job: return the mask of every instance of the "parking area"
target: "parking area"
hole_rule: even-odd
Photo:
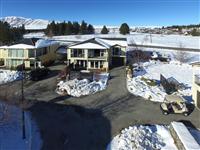
[[[55,91],[56,86],[57,82],[57,75],[62,68],[66,66],[62,65],[56,65],[51,67],[52,73],[45,79],[37,82],[29,81],[25,81],[24,92],[26,100],[33,100],[38,101],[47,102],[51,103],[51,108],[53,104],[54,105],[61,104],[60,106],[65,106],[66,109],[68,105],[69,106],[78,106],[86,109],[99,110],[105,118],[107,118],[110,124],[111,136],[112,137],[119,133],[121,129],[130,126],[128,125],[143,124],[168,124],[173,121],[190,121],[195,127],[200,128],[200,122],[198,118],[200,118],[200,111],[196,109],[187,117],[180,115],[176,115],[172,114],[165,117],[160,110],[160,103],[158,103],[143,99],[142,97],[136,96],[128,92],[126,83],[125,68],[121,67],[115,68],[110,71],[110,80],[108,81],[108,85],[106,89],[95,94],[78,98],[67,96],[59,96]],[[3,96],[3,92],[11,90],[14,94],[19,96],[20,94],[21,81],[16,81],[16,82],[1,86],[0,96]],[[37,109],[38,112],[36,117],[44,117],[45,119],[45,114],[52,113],[50,108],[41,109]],[[57,119],[61,120],[65,118],[65,116],[61,115],[60,116],[56,116],[55,121]],[[42,126],[48,128],[48,122]],[[9,94],[6,95],[9,97]]]

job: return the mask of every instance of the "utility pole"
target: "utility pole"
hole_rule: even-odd
[[[22,69],[22,78],[21,82],[22,80],[21,85],[21,96],[22,110],[22,138],[25,139],[26,138],[25,131],[25,118],[24,107],[23,109],[24,105],[23,107],[24,103],[24,71],[25,65],[24,60],[23,58]]]

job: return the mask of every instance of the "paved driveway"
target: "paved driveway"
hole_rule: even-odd
[[[43,148],[46,149],[53,147],[60,149],[65,148],[73,148],[77,146],[75,141],[67,141],[70,139],[81,141],[80,146],[86,146],[82,149],[102,149],[112,138],[114,136],[119,133],[121,129],[130,126],[128,125],[143,124],[168,124],[173,121],[189,121],[196,127],[200,128],[200,111],[195,108],[190,116],[186,117],[181,115],[173,115],[163,116],[160,110],[159,103],[152,102],[141,97],[130,94],[126,87],[126,80],[124,67],[112,69],[110,73],[111,77],[107,89],[96,94],[78,98],[60,96],[55,93],[56,81],[56,75],[44,80],[37,82],[27,82],[25,86],[25,95],[26,99],[37,100],[41,101],[29,109],[38,123],[41,131],[44,142]],[[20,87],[20,82],[16,82],[11,85],[9,89],[19,89],[16,87]],[[1,90],[6,89],[6,86],[0,86]],[[87,139],[82,135],[83,134],[87,134]],[[19,90],[15,90],[15,94],[20,92]],[[101,142],[99,142],[99,138],[102,138]],[[76,134],[80,135],[82,136],[76,136]],[[91,141],[93,142],[91,147]],[[77,147],[78,150],[81,147]]]
[[[199,120],[200,116],[200,112],[195,108],[191,115],[187,117],[180,115],[171,115],[165,116],[161,113],[160,108],[160,103],[153,102],[132,94],[127,91],[126,84],[125,69],[126,68],[122,67],[112,69],[110,72],[111,80],[110,78],[109,83],[107,89],[92,95],[86,96],[80,98],[68,97],[59,96],[54,92],[56,84],[56,76],[36,83],[32,86],[28,87],[25,94],[28,99],[35,99],[62,104],[71,105],[76,105],[81,106],[88,109],[96,109],[101,110],[104,116],[108,118],[112,126],[112,135],[116,135],[121,129],[134,124],[148,124],[152,123],[163,124],[168,124],[172,121],[187,120],[192,122],[196,127],[200,128],[200,122]]]
[[[79,105],[84,107],[96,109],[100,109],[105,117],[106,117],[110,120],[112,129],[112,135],[118,134],[121,129],[130,126],[128,125],[141,124],[149,124],[153,123],[160,124],[168,124],[173,121],[191,121],[192,124],[200,129],[200,110],[194,109],[190,116],[186,117],[182,115],[176,115],[172,114],[165,116],[161,113],[160,108],[160,103],[153,102],[145,99],[141,97],[133,95],[134,94],[129,93],[126,87],[126,82],[125,71],[124,67],[112,69],[110,73],[111,77],[107,89],[101,92],[97,93],[93,95],[87,96],[80,98],[66,98],[66,100],[60,102],[62,103]]]

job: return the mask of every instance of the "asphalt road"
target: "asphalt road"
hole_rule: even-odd
[[[56,76],[58,72],[63,66],[61,65],[52,67],[53,72],[47,79],[37,82],[27,81],[25,84],[25,96],[26,100],[36,100],[34,104],[28,109],[33,115],[39,125],[44,142],[43,145],[43,149],[104,149],[108,143],[115,135],[119,134],[120,130],[129,126],[129,125],[144,124],[169,124],[173,121],[181,121],[190,122],[194,127],[200,128],[200,111],[196,109],[187,117],[180,115],[176,115],[172,114],[167,116],[163,115],[160,110],[159,104],[142,98],[129,93],[126,87],[125,67],[114,68],[110,72],[111,79],[109,81],[107,89],[92,95],[76,98],[65,96],[60,96],[55,93],[56,83]],[[11,90],[14,95],[19,97],[20,93],[19,87],[21,82],[18,81],[8,85],[0,86],[0,96],[2,96],[6,88],[8,92],[7,96],[12,95]],[[75,143],[78,141],[79,145]]]

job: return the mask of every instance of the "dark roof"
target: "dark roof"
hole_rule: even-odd
[[[61,54],[67,54],[67,46],[61,46],[56,49],[56,53]]]

